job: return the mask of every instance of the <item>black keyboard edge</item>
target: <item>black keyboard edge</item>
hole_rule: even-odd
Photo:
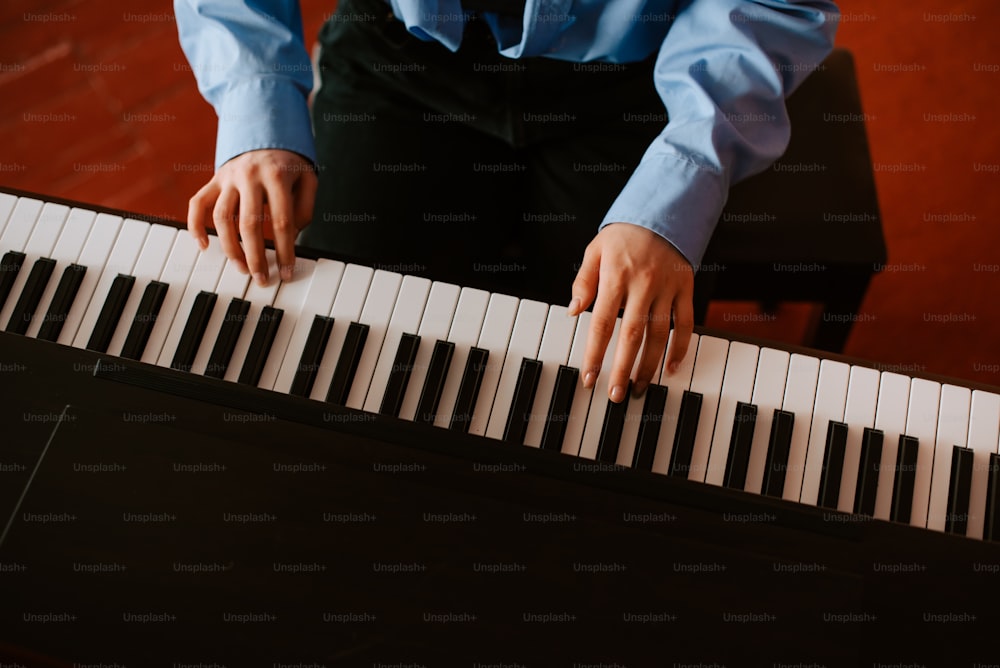
[[[45,361],[71,358],[78,361],[72,364],[93,367],[96,378],[253,413],[274,415],[277,419],[396,444],[407,448],[484,463],[518,463],[527,472],[596,488],[709,512],[764,518],[769,526],[796,530],[853,542],[875,541],[884,544],[910,537],[933,541],[943,550],[959,550],[972,544],[991,551],[994,544],[961,536],[849,514],[658,474],[587,460],[525,446],[512,446],[492,439],[242,385],[53,343],[0,332],[0,359],[28,359],[34,346],[46,346]],[[1000,558],[1000,543],[995,546]]]

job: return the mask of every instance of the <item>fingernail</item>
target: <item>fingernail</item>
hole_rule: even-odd
[[[590,389],[594,385],[596,378],[597,374],[592,371],[588,371],[584,377],[583,384],[585,388]]]
[[[625,394],[624,389],[619,385],[617,385],[612,388],[610,395],[610,400],[615,403],[620,403],[623,399]]]
[[[237,268],[243,275],[249,274],[249,270],[245,262],[237,259],[236,264]]]
[[[574,297],[567,308],[569,316],[576,316],[580,307],[581,301],[579,297]]]
[[[286,265],[280,268],[280,276],[283,281],[288,281],[292,280],[293,272],[292,266]]]
[[[267,279],[266,275],[262,272],[254,272],[253,277],[254,281],[259,285],[263,287],[267,286]]]
[[[634,397],[641,397],[644,392],[648,386],[648,383],[645,381],[638,381],[633,384],[633,389],[632,393]]]
[[[668,375],[672,375],[677,371],[679,364],[676,362],[671,362],[668,366]]]
[[[201,250],[206,250],[209,246],[209,240],[206,238],[199,238],[198,241]]]

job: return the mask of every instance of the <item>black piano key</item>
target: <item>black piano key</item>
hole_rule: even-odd
[[[836,509],[838,505],[848,431],[848,424],[838,421],[829,421],[826,438],[817,505],[824,508]]]
[[[84,266],[76,264],[70,264],[64,271],[48,309],[42,320],[38,335],[39,339],[51,341],[56,341],[61,333],[62,328],[88,269]]]
[[[165,297],[169,288],[168,284],[157,281],[151,281],[144,291],[131,326],[124,342],[121,356],[128,359],[139,359],[143,353]]]
[[[416,421],[427,424],[433,424],[437,416],[437,411],[454,350],[454,342],[438,340],[435,344],[431,357],[426,378],[418,402]]]
[[[540,447],[543,450],[558,452],[561,450],[569,415],[579,376],[579,372],[577,368],[564,365],[560,365],[557,374],[552,397],[550,401]]]
[[[794,424],[794,414],[788,411],[776,409],[774,412],[769,439],[763,483],[761,491],[763,495],[780,498],[783,493]]]
[[[307,397],[311,394],[319,366],[333,329],[334,319],[330,317],[316,314],[314,318],[303,349],[289,393],[295,396]]]
[[[989,458],[986,506],[984,516],[984,539],[992,541],[1000,540],[1000,456],[996,453],[991,453]]]
[[[264,305],[255,328],[244,364],[239,375],[238,382],[245,385],[257,385],[261,376],[283,315],[283,310]]]
[[[969,506],[974,457],[974,451],[970,448],[954,445],[949,486],[945,531],[965,536],[967,530]],[[916,458],[914,454],[914,463]]]
[[[860,461],[857,480],[853,513],[874,516],[874,512],[879,476],[879,469],[882,453],[884,434],[882,430],[865,427],[862,439]]]
[[[369,325],[353,322],[349,325],[327,396],[326,401],[341,405],[346,404],[363,351],[369,330]]]
[[[222,379],[226,374],[233,354],[251,305],[249,301],[238,298],[233,298],[229,305],[211,354],[206,367],[205,376]]]
[[[640,470],[651,471],[664,413],[668,390],[666,386],[651,383],[647,388],[639,431],[633,456],[632,467]]]
[[[56,264],[55,260],[48,258],[39,258],[33,266],[30,272],[8,322],[6,331],[22,335],[26,332],[43,294]]]
[[[730,441],[723,484],[726,488],[744,489],[751,449],[757,413],[757,409],[755,405],[739,401],[736,407],[733,428]]]
[[[531,413],[543,364],[535,359],[523,358],[516,384],[513,398],[504,431],[503,440],[508,443],[523,444],[528,425],[532,417]]]
[[[415,358],[419,346],[420,336],[412,334],[403,334],[396,352],[379,412],[384,415],[398,416],[403,401]]]
[[[180,338],[171,364],[171,368],[189,372],[202,341],[212,312],[217,301],[217,296],[214,292],[200,291],[193,301],[191,309]]]
[[[701,394],[685,390],[681,403],[671,456],[669,476],[687,478],[690,466],[703,398]]]
[[[8,251],[0,260],[0,308],[3,307],[7,299],[19,272],[26,258],[26,254],[16,251]]]
[[[454,411],[449,425],[449,429],[463,432],[467,432],[478,396],[489,356],[489,350],[476,347],[471,347],[457,397]]]
[[[890,517],[891,521],[906,523],[910,523],[914,488],[916,477],[916,467],[919,443],[917,438],[900,434],[897,452],[897,457],[894,475]]]
[[[130,293],[135,282],[135,277],[123,274],[118,274],[112,284],[86,348],[101,353],[105,353],[120,319]]]
[[[612,464],[616,462],[622,434],[627,409],[631,392],[631,379],[625,391],[625,399],[617,404],[609,399],[606,408],[601,432],[599,439],[597,452],[595,457],[596,461]]]

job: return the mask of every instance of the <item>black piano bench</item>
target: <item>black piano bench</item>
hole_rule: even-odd
[[[886,261],[887,253],[879,212],[872,165],[852,54],[844,49],[836,49],[787,100],[792,129],[790,143],[785,155],[769,169],[735,186],[697,274],[695,289],[695,315],[697,324],[704,324],[710,300],[754,301],[769,307],[784,301],[818,302],[823,308],[812,339],[801,344],[833,352],[842,351],[873,274],[879,271]]]

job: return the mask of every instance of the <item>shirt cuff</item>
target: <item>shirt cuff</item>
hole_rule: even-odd
[[[316,157],[307,99],[301,90],[293,82],[275,78],[266,78],[240,83],[227,90],[216,110],[218,117],[218,127],[216,147],[216,169],[232,158],[248,151],[262,149],[282,149],[298,153],[315,164]]]
[[[726,200],[728,191],[724,174],[712,166],[700,165],[679,154],[658,153],[645,156],[604,218],[599,229],[613,222],[627,222],[650,229],[670,243],[698,270]]]

